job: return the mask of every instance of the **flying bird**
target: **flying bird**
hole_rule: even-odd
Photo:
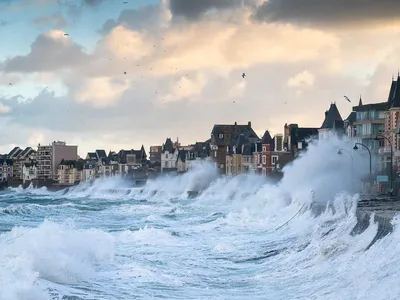
[[[129,2],[125,1],[124,0],[123,4],[127,4]]]
[[[246,75],[245,73],[242,73],[242,77],[243,79],[247,76]]]
[[[69,36],[69,34],[68,33],[64,33],[64,36]]]
[[[123,73],[126,75],[126,72]]]
[[[343,97],[347,100],[347,101],[351,103],[351,100],[346,96]]]

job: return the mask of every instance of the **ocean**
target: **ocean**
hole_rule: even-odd
[[[307,153],[285,168],[284,178],[277,184],[270,183],[264,176],[244,175],[231,178],[219,176],[211,164],[200,163],[192,171],[180,176],[164,176],[148,182],[145,187],[133,188],[127,182],[117,178],[100,179],[92,184],[84,183],[67,191],[51,192],[45,189],[19,188],[9,189],[0,193],[0,300],[97,299],[332,299],[400,299],[398,259],[400,255],[400,233],[397,229],[365,251],[377,232],[377,224],[372,224],[361,234],[354,236],[350,234],[357,221],[354,214],[359,196],[356,192],[359,181],[368,168],[365,155],[351,153],[352,144],[341,141],[311,144]],[[335,212],[328,208],[321,215],[315,215],[309,208],[311,202],[334,205]],[[200,190],[198,197],[188,197],[187,191]],[[348,150],[349,156],[337,154],[338,148]],[[357,166],[350,168],[350,154]]]

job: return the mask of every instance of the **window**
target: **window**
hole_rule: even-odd
[[[165,158],[168,159],[168,154],[165,154]]]
[[[266,155],[263,155],[262,158],[262,164],[266,164]]]
[[[168,162],[165,162],[164,166],[167,168],[168,166]]]
[[[275,165],[276,164],[278,160],[278,156],[272,156],[272,164]]]
[[[219,138],[222,139],[224,138],[224,135],[223,134],[219,134]]]
[[[263,153],[264,152],[266,152],[266,147],[264,145],[262,148]]]

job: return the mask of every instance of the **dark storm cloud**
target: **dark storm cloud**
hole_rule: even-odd
[[[175,16],[183,17],[189,20],[194,20],[199,18],[205,13],[210,10],[215,9],[225,9],[234,7],[239,5],[243,2],[240,0],[181,0],[170,0],[169,3],[171,12]]]
[[[334,26],[340,26],[353,24],[354,25],[369,23],[387,22],[400,20],[400,0],[270,0],[264,2],[257,10],[253,16],[255,20],[270,22],[280,22],[299,23],[309,25]]]

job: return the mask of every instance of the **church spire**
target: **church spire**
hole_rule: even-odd
[[[362,106],[363,105],[362,102],[362,96],[360,95],[359,103],[358,106]]]

